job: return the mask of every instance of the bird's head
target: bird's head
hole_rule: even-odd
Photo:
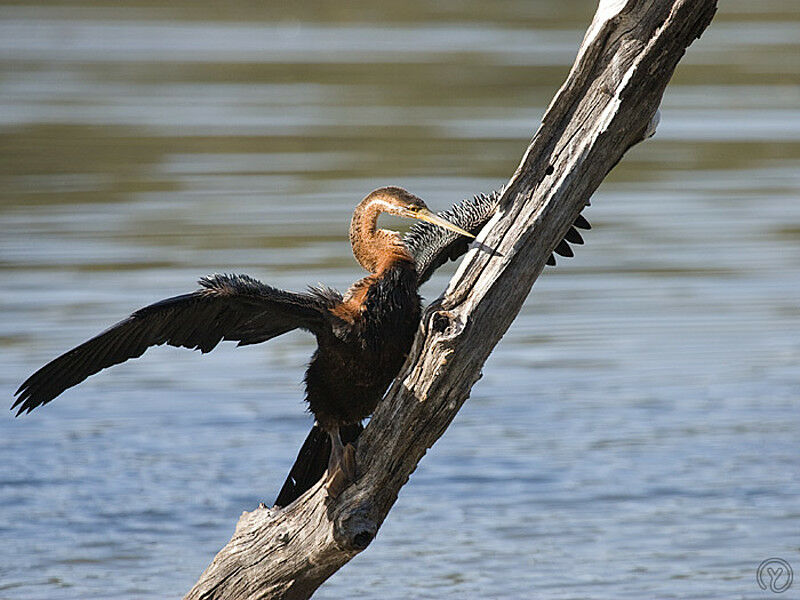
[[[377,189],[370,193],[362,202],[360,206],[365,209],[428,222],[435,225],[474,239],[472,234],[430,211],[422,199],[402,188],[390,186]]]

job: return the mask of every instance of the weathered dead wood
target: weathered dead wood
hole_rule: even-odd
[[[708,26],[716,9],[716,0],[602,0],[567,79],[554,98],[521,163],[503,192],[501,211],[483,231],[480,241],[500,252],[499,256],[472,250],[464,260],[440,303],[428,310],[407,363],[361,437],[357,451],[360,478],[335,501],[330,501],[319,484],[283,511],[262,507],[242,515],[232,538],[205,571],[186,599],[308,598],[329,577],[371,542],[406,481],[428,448],[443,434],[475,384],[487,357],[516,316],[550,253],[603,179],[628,148],[650,135],[665,87],[685,50]]]

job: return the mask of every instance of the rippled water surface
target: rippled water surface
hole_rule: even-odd
[[[794,0],[725,0],[711,28],[690,50],[667,90],[658,136],[632,150],[597,192],[586,215],[594,226],[576,256],[545,272],[453,425],[415,472],[373,545],[321,588],[318,598],[761,598],[754,572],[761,559],[782,556],[800,573],[800,74],[800,5]],[[54,1],[0,3],[0,389],[6,402],[30,371],[146,303],[193,289],[197,277],[219,270],[245,272],[291,290],[320,281],[343,288],[360,276],[347,242],[347,225],[354,203],[379,184],[402,184],[439,210],[470,194],[499,187],[511,174],[552,95],[563,80],[594,9],[593,2],[253,3]],[[92,378],[26,419],[0,418],[0,599],[180,598],[228,538],[240,513],[274,497],[309,426],[300,383],[314,340],[296,333],[253,348],[220,347],[208,356],[166,347]],[[427,298],[438,296],[450,275],[444,271],[423,288]]]

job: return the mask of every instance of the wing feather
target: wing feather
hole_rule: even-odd
[[[209,352],[222,340],[238,341],[240,345],[262,342],[298,327],[319,335],[329,326],[330,314],[328,310],[336,300],[336,294],[296,293],[273,288],[245,275],[214,275],[200,280],[200,290],[160,301],[143,308],[96,336],[48,363],[28,378],[17,391],[13,408],[18,408],[17,415],[48,403],[64,391],[103,369],[140,356],[151,346],[166,344]]]
[[[454,260],[466,253],[471,240],[459,234],[426,222],[421,222],[414,225],[404,237],[404,244],[415,260],[418,276],[418,284],[421,285],[428,280],[435,270],[449,260]],[[481,229],[495,213],[500,195],[499,191],[489,194],[480,194],[467,199],[438,215],[474,235],[478,233]]]
[[[455,260],[467,252],[471,240],[456,233],[426,222],[421,222],[414,225],[404,237],[404,244],[415,260],[418,274],[418,282],[420,286],[428,280],[435,270],[450,260]],[[500,190],[486,194],[480,194],[467,199],[438,215],[474,235],[478,233],[496,212],[501,194]],[[565,239],[557,245],[555,252],[565,256],[573,256],[573,252],[568,243],[583,244],[583,239],[575,228],[590,229],[588,221],[579,214],[573,225],[567,232]],[[555,265],[555,258],[551,255],[547,261],[547,265]]]

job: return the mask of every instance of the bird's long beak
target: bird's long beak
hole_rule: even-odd
[[[452,231],[471,238],[475,238],[475,236],[467,231],[457,226],[426,209],[422,208],[414,212],[407,213],[408,217],[424,221]]]

